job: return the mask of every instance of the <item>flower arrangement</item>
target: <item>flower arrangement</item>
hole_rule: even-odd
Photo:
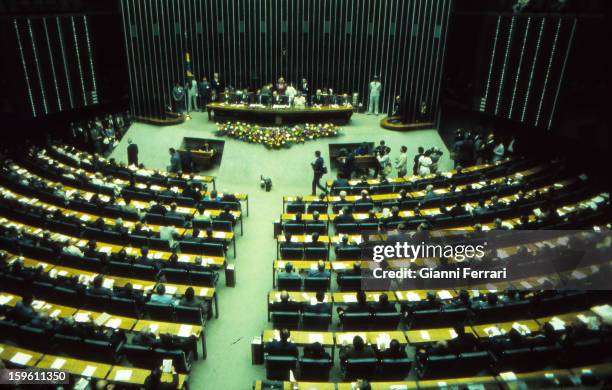
[[[234,123],[229,122],[218,125],[217,136],[225,136],[251,143],[262,144],[269,148],[277,149],[283,147],[288,147],[295,143],[303,143],[307,141],[325,137],[334,137],[338,135],[339,130],[334,124],[308,124],[290,127],[286,126],[280,127],[270,127],[255,125],[239,122]]]

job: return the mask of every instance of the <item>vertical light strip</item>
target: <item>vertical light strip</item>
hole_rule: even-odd
[[[520,55],[518,66],[517,74],[515,78],[515,82],[513,90],[511,103],[507,118],[511,119],[515,104],[516,93],[520,79],[525,50],[530,28],[531,22],[531,17],[528,16],[525,30],[523,42]]]
[[[63,110],[62,105],[57,79],[53,55],[51,47],[50,40],[47,23],[47,18],[42,18],[44,29],[47,46],[50,62],[52,75],[53,79],[54,87],[57,99],[58,109],[60,112]]]
[[[13,19],[13,22],[17,39],[20,55],[22,66],[24,73],[26,85],[32,113],[33,117],[37,117],[37,112],[34,103],[30,82],[25,59],[24,52],[21,40],[17,19]]]
[[[31,21],[28,17],[27,21],[28,29],[32,47],[32,50],[36,67],[37,76],[38,76],[40,90],[44,113],[48,115],[48,108],[46,99],[46,95],[43,81],[40,69],[40,65],[38,55],[35,39],[31,22]]]
[[[541,95],[537,113],[536,117],[535,126],[538,127],[540,119],[544,101],[547,93],[547,89],[550,77],[550,74],[554,57],[556,52],[556,48],[562,23],[562,18],[559,18],[556,29],[552,48],[548,63]]]
[[[534,75],[538,58],[541,45],[542,38],[545,26],[546,21],[545,17],[541,19],[540,30],[538,35],[538,39],[536,45],[536,49],[531,69],[528,85],[521,117],[521,122],[524,122],[526,114]]]
[[[512,41],[516,19],[514,15],[511,20],[507,43],[504,57],[504,61],[500,80],[496,102],[495,111],[495,115],[499,115],[500,106],[502,98],[502,94],[504,89],[506,74],[506,70],[508,63],[509,55],[512,44]]]
[[[133,98],[134,94],[134,84],[132,76],[133,74],[132,68],[133,62],[130,55],[131,51],[128,46],[128,34],[127,23],[125,19],[126,11],[126,0],[122,0],[121,3],[122,16],[124,35],[124,41],[127,61],[128,69],[128,74],[130,86],[130,104],[132,115],[136,114],[135,102]]]
[[[76,60],[80,78],[81,89],[83,96],[83,105],[86,106],[87,104],[87,99],[84,82],[82,69],[80,59],[80,51],[78,45],[78,39],[76,31],[75,21],[73,16],[70,17],[73,34],[74,44],[76,56]]]
[[[565,72],[568,60],[574,40],[575,32],[577,25],[577,18],[574,18],[570,39],[567,49],[559,81],[557,87],[555,98],[547,127],[550,131],[556,108],[561,87],[563,83]]]
[[[442,18],[442,22],[441,24],[444,31],[444,37],[442,43],[441,41],[442,58],[440,62],[438,75],[436,83],[434,88],[436,96],[430,109],[430,113],[434,109],[433,105],[435,104],[436,112],[439,112],[438,107],[439,103],[440,89],[441,82],[444,71],[445,60],[446,56],[446,44],[448,37],[449,27],[449,23],[453,6],[452,1],[450,0],[444,0],[447,8],[446,18]],[[437,118],[439,121],[439,116]]]
[[[485,87],[485,91],[483,99],[485,109],[480,111],[486,111],[486,107],[488,104],[488,98],[489,94],[492,75],[493,68],[497,49],[497,44],[499,36],[500,27],[501,21],[501,16],[497,16],[497,22],[491,57],[489,69],[486,86]]]
[[[88,26],[88,22],[87,17],[85,14],[83,17],[83,21],[85,32],[86,41],[89,59],[90,70],[91,72],[92,77],[93,91],[96,92],[97,90],[97,86],[94,67],[93,58],[93,54]]]

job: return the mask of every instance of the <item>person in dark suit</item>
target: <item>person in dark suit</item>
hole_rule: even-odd
[[[318,149],[315,153],[315,160],[311,164],[313,172],[312,191],[312,196],[316,195],[316,188],[319,188],[325,194],[327,194],[327,189],[321,185],[320,181],[323,176],[326,172],[326,168],[325,167],[323,158],[321,157],[321,153]]]
[[[269,342],[265,344],[264,348],[264,352],[276,356],[293,356],[297,358],[299,354],[296,346],[293,342],[289,341],[290,336],[290,332],[287,328],[280,329],[280,340],[274,340]]]
[[[388,348],[378,353],[378,357],[381,359],[403,359],[408,357],[405,350],[397,339],[392,339],[390,343]]]
[[[133,143],[131,139],[128,139],[127,156],[128,154],[128,165],[131,165],[138,166],[138,152],[139,152],[137,144]]]
[[[478,342],[475,335],[472,333],[467,333],[463,324],[455,325],[454,329],[457,335],[457,337],[453,339],[448,342],[449,349],[454,353],[457,354],[469,352],[473,352],[476,348]]]
[[[356,296],[357,302],[349,304],[346,308],[337,307],[337,312],[341,317],[345,313],[357,313],[372,312],[372,308],[367,302],[367,297],[364,291],[357,291]]]
[[[234,215],[231,212],[231,208],[227,204],[224,208],[223,212],[220,213],[215,219],[219,220],[232,222],[232,224],[234,224],[236,220]]]
[[[173,202],[170,206],[170,210],[167,212],[165,216],[168,217],[173,218],[180,219],[184,221],[185,219],[185,214],[182,213],[177,211],[177,204]]]
[[[167,209],[162,205],[155,201],[152,201],[150,206],[148,210],[148,213],[163,215],[166,215],[167,211]]]
[[[303,356],[304,358],[313,359],[323,359],[327,360],[330,359],[330,355],[325,350],[322,344],[318,342],[315,342],[311,344],[304,347],[304,351]]]
[[[340,359],[343,365],[345,365],[348,359],[360,359],[375,358],[376,356],[374,351],[370,345],[366,345],[362,337],[358,335],[356,335],[353,340],[352,346],[345,346],[341,347],[340,352]]]
[[[394,303],[389,302],[388,295],[385,293],[381,293],[378,298],[378,302],[372,306],[372,308],[374,312],[385,313],[393,313],[397,312],[397,310]]]
[[[321,291],[317,291],[316,296],[316,303],[313,305],[305,305],[303,308],[304,312],[322,314],[326,313],[331,314],[332,307],[330,303],[325,303],[325,292]]]
[[[325,248],[327,245],[327,243],[319,241],[319,234],[318,232],[314,232],[311,237],[312,241],[308,243],[305,244],[305,246],[311,248],[315,247],[320,248]]]
[[[284,268],[284,272],[283,272],[278,275],[278,279],[300,279],[301,277],[298,273],[294,272],[294,268],[292,263],[291,262],[287,262]]]
[[[284,238],[284,242],[281,242],[280,247],[281,249],[288,248],[298,248],[303,247],[303,244],[299,242],[293,242],[291,233],[285,233]]]
[[[308,271],[308,277],[314,277],[329,278],[331,274],[329,270],[326,270],[326,265],[324,261],[323,260],[319,260],[317,265],[317,269]]]
[[[114,295],[119,298],[134,300],[139,305],[144,303],[144,297],[141,291],[134,289],[132,283],[127,282],[119,291],[117,291]]]
[[[104,277],[101,275],[97,275],[93,280],[92,285],[88,290],[87,288],[87,293],[91,294],[91,295],[111,297],[113,296],[113,291],[105,287],[103,287],[103,283]]]
[[[339,224],[354,223],[355,219],[348,207],[343,207],[340,214],[337,215],[334,219],[334,224]]]
[[[303,307],[302,303],[291,300],[287,291],[283,290],[280,294],[280,300],[274,302],[270,304],[270,311],[280,311],[295,312],[302,311]]]
[[[21,301],[17,303],[13,309],[9,313],[9,318],[13,320],[17,323],[21,325],[27,324],[33,321],[38,315],[38,314],[31,305],[33,299],[32,295],[28,294],[24,294]]]
[[[160,345],[160,341],[148,326],[141,330],[142,331],[136,333],[132,339],[132,344],[154,348],[158,348]]]

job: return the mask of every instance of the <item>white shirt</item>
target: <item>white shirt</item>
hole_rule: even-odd
[[[419,175],[424,176],[431,174],[430,167],[432,165],[432,161],[430,157],[423,155],[418,159],[419,165]]]
[[[382,86],[380,82],[381,81],[372,81],[369,87],[371,96],[379,96]]]
[[[396,160],[396,169],[399,171],[406,171],[407,169],[407,162],[408,156],[407,158],[407,153],[400,153],[399,157]]]

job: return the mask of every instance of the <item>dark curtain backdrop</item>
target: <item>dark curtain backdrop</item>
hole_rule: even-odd
[[[191,53],[192,69],[197,78],[219,72],[226,85],[254,89],[283,75],[288,82],[297,82],[302,78],[308,79],[312,88],[328,87],[339,93],[359,93],[361,102],[367,105],[367,86],[373,75],[380,75],[383,86],[381,105],[383,113],[392,110],[394,95],[402,95],[412,117],[422,101],[426,102],[433,114],[436,109],[452,0],[122,0],[121,5],[130,78],[131,107],[136,116],[163,117],[165,108],[170,102],[170,91],[175,81],[185,82],[185,52]]]

